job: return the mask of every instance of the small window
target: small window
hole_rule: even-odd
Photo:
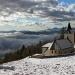
[[[59,54],[62,54],[61,50],[60,52],[59,50]]]
[[[56,54],[56,51],[55,52]]]
[[[53,55],[53,51],[52,49],[52,53]]]
[[[59,50],[59,55],[61,53]]]

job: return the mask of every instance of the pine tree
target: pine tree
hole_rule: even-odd
[[[20,54],[19,54],[21,58],[25,57],[27,54],[26,53],[26,49],[24,45],[23,44],[20,50]]]
[[[24,50],[25,48],[24,44],[23,46],[22,44],[21,50]]]

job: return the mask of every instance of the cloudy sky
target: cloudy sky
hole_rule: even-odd
[[[56,27],[68,26],[66,25],[68,24],[66,23],[71,22],[72,26],[75,27],[74,24],[75,24],[74,20],[75,22],[75,0],[0,0],[0,31],[13,30],[28,30],[32,31],[43,30],[50,29]]]

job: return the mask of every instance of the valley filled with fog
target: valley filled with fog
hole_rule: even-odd
[[[32,33],[25,33],[20,31],[14,31],[14,32],[11,32],[9,31],[9,32],[0,32],[0,56],[1,54],[5,54],[5,53],[13,52],[16,51],[17,49],[21,48],[22,45],[29,46],[29,45],[33,45],[39,43],[39,41],[46,41],[46,40],[50,40],[50,41],[52,40],[58,36],[56,32],[52,33],[53,31],[51,33],[47,32],[43,34],[43,33],[39,32],[39,35],[38,32],[34,33],[32,32]],[[52,34],[51,33],[52,33]]]

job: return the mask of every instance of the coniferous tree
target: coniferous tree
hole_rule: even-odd
[[[24,44],[23,46],[22,44],[21,50],[24,50],[25,48]]]
[[[33,54],[42,53],[42,49],[41,46],[45,43],[42,43],[41,40],[38,44],[25,47],[23,44],[22,47],[20,49],[16,49],[18,50],[12,53],[5,54],[5,58],[2,60],[0,60],[0,63],[2,63],[16,60],[24,58],[28,56],[32,56]]]

